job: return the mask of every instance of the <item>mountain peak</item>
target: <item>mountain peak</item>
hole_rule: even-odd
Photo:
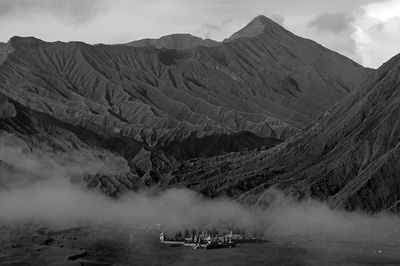
[[[250,24],[253,23],[261,23],[266,24],[271,23],[275,23],[274,21],[263,15],[260,15],[256,17],[250,22]]]
[[[230,37],[227,39],[228,41],[240,38],[250,38],[255,37],[267,31],[272,32],[282,31],[283,29],[284,28],[277,23],[263,15],[260,15],[255,18],[248,24],[242,29],[235,33]]]

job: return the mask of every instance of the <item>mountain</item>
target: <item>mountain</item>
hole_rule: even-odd
[[[272,20],[262,15],[261,15],[259,16],[258,16],[242,29],[232,35],[232,36],[225,40],[225,42],[226,42],[241,38],[253,38],[266,33],[272,34],[276,34],[280,30],[283,34],[287,34],[283,27],[280,26]]]
[[[400,211],[400,180],[398,176],[400,169],[400,124],[399,120],[400,110],[400,54],[382,66],[355,92],[338,103],[314,124],[307,127],[283,143],[267,150],[251,151],[243,154],[237,153],[183,163],[175,172],[173,178],[164,179],[164,186],[175,185],[186,186],[212,196],[225,194],[247,203],[263,203],[264,192],[273,185],[301,198],[310,196],[327,202],[335,207],[372,212],[391,211]]]
[[[158,39],[144,39],[130,42],[125,45],[136,47],[141,47],[152,46],[161,49],[163,48],[180,50],[191,49],[199,46],[210,47],[219,45],[219,42],[214,41],[210,39],[204,39],[188,34],[174,34],[170,35],[164,36]]]
[[[191,49],[180,50],[150,47],[132,47],[125,45],[90,45],[79,42],[45,42],[32,37],[13,37],[1,50],[0,80],[1,112],[0,128],[3,134],[16,136],[34,150],[45,146],[47,151],[70,153],[80,151],[91,158],[113,158],[112,161],[124,162],[123,173],[119,174],[90,175],[92,186],[98,186],[108,194],[115,195],[124,190],[157,184],[181,161],[201,157],[206,157],[257,148],[269,148],[292,136],[301,128],[318,117],[338,100],[359,86],[372,72],[350,60],[311,41],[298,37],[264,17],[258,17],[245,28],[262,28],[255,35],[237,34],[235,38],[212,47],[197,46]]]

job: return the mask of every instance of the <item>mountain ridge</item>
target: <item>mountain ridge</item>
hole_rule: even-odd
[[[115,155],[124,162],[128,173],[118,177],[105,175],[93,176],[89,183],[110,195],[142,186],[150,186],[165,182],[164,177],[170,175],[176,165],[181,161],[236,152],[242,153],[249,149],[268,149],[291,136],[320,116],[331,106],[351,91],[356,89],[371,72],[347,58],[282,29],[282,34],[272,37],[265,33],[251,38],[240,38],[211,47],[199,46],[181,50],[150,47],[130,47],[126,45],[90,45],[80,42],[45,42],[35,38],[12,37],[9,42],[10,49],[0,67],[0,112],[2,116],[1,127],[4,132],[22,137],[29,142],[28,133],[36,141],[44,142],[50,149],[68,151],[83,150],[98,157],[98,150]],[[128,177],[129,185],[124,185],[123,176]],[[24,124],[30,124],[30,129],[26,132]]]
[[[219,45],[220,43],[216,41],[209,39],[203,39],[199,37],[194,36],[190,34],[172,34],[166,35],[161,37],[157,39],[152,39],[148,38],[130,42],[125,44],[129,46],[138,47],[153,46],[160,49],[162,48],[171,49],[183,50],[187,49],[191,49],[200,46],[211,47]]]

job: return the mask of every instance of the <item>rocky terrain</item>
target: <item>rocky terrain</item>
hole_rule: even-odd
[[[399,124],[398,120],[400,108],[399,76],[400,56],[396,56],[375,72],[357,91],[338,103],[320,119],[285,142],[269,150],[252,151],[244,153],[233,153],[228,155],[186,162],[177,171],[174,178],[165,180],[165,184],[177,184],[190,187],[209,195],[218,195],[225,194],[247,203],[259,203],[268,202],[263,193],[271,186],[275,186],[299,197],[310,196],[327,202],[336,207],[374,212],[399,210],[400,186],[398,175],[400,170],[399,159]]]
[[[260,15],[246,27],[223,42],[211,46],[197,45],[196,38],[184,35],[162,38],[157,43],[172,49],[158,48],[153,46],[133,47],[126,45],[90,45],[78,42],[63,43],[59,42],[49,43],[30,37],[14,37],[6,44],[0,44],[0,126],[2,136],[14,136],[30,150],[38,153],[42,150],[56,154],[83,153],[85,158],[98,159],[108,164],[117,171],[93,173],[87,176],[89,187],[99,187],[103,192],[114,196],[124,191],[166,182],[181,161],[196,158],[213,156],[231,152],[243,152],[253,148],[267,149],[281,142],[318,117],[337,101],[359,86],[372,71],[312,41],[298,37],[267,18]]]

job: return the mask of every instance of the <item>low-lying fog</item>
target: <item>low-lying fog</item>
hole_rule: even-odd
[[[265,230],[267,236],[277,237],[294,236],[310,238],[333,238],[340,240],[369,241],[399,239],[400,233],[400,217],[393,215],[370,216],[366,214],[334,210],[323,204],[312,200],[298,202],[284,196],[278,190],[270,189],[272,201],[267,209],[249,209],[227,199],[211,200],[185,189],[172,189],[157,194],[145,192],[129,193],[116,200],[72,184],[68,181],[77,174],[98,171],[104,167],[103,162],[83,162],[79,160],[62,164],[45,153],[32,152],[26,147],[0,138],[0,175],[0,221],[4,222],[13,221],[34,220],[50,222],[78,222],[113,223],[125,225],[138,225],[142,226],[159,224],[172,229],[179,229],[199,227],[218,228],[233,224],[238,227],[247,227]]]

